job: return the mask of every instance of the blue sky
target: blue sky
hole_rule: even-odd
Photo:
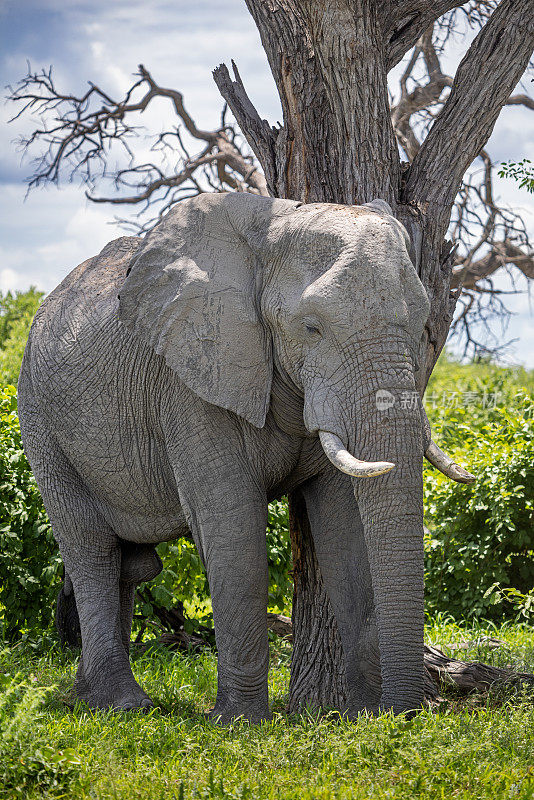
[[[131,82],[138,63],[145,63],[159,83],[181,89],[188,109],[201,127],[216,126],[222,103],[210,71],[220,63],[236,60],[248,92],[262,116],[275,123],[281,115],[276,91],[256,29],[243,0],[142,0],[0,0],[0,84],[14,83],[25,74],[27,59],[35,69],[53,64],[56,84],[66,91],[80,94],[89,78],[119,97]],[[6,126],[13,109],[2,105],[0,136],[0,290],[27,288],[31,283],[48,292],[78,263],[99,251],[106,242],[122,233],[112,223],[115,213],[121,213],[121,207],[95,206],[86,201],[79,186],[67,184],[59,191],[53,187],[33,191],[26,200],[24,179],[31,169],[21,158],[12,141],[19,133],[28,131],[29,120]],[[498,160],[534,156],[534,129],[530,113],[519,107],[506,110],[498,122],[490,143],[491,156]],[[507,331],[507,338],[519,337],[519,342],[511,349],[511,360],[534,367],[534,319],[527,294],[510,298],[509,306],[516,312]],[[496,194],[514,208],[521,208],[534,237],[534,198],[521,191],[510,181],[497,181]],[[160,100],[144,115],[148,126],[159,131],[170,117],[168,104]],[[457,45],[453,57],[461,54],[461,43]],[[507,289],[506,278],[499,284]]]

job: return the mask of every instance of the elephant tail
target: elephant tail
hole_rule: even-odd
[[[61,644],[64,647],[74,648],[81,644],[81,631],[72,582],[68,574],[65,571],[63,585],[58,595],[56,609],[55,621]]]

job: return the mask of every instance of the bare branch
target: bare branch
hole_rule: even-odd
[[[436,20],[435,27],[436,34],[435,43],[439,52],[442,52],[446,44],[459,33],[461,28],[466,26],[473,30],[480,29],[486,22],[498,4],[499,0],[470,0],[470,2],[462,4],[448,12]]]
[[[183,95],[179,92],[173,89],[168,89],[161,87],[155,82],[150,74],[143,65],[139,65],[139,73],[142,79],[146,81],[149,85],[150,89],[146,96],[151,98],[155,96],[167,97],[172,100],[176,113],[181,119],[190,135],[198,139],[202,139],[207,142],[212,142],[214,135],[214,131],[205,131],[198,128],[186,110],[183,103]]]
[[[517,94],[509,97],[506,103],[507,106],[516,105],[521,105],[534,111],[534,99],[525,94]]]
[[[414,159],[420,147],[420,143],[414,131],[410,121],[412,116],[423,110],[428,110],[439,102],[445,88],[451,86],[453,82],[451,78],[442,72],[438,57],[432,39],[433,28],[429,28],[419,40],[400,80],[401,93],[399,102],[391,110],[392,122],[398,140],[410,161]],[[424,59],[427,68],[428,82],[422,85],[417,82],[412,92],[407,92],[407,83],[409,78],[413,78],[413,72],[421,54]]]
[[[232,66],[235,80],[232,81],[226,65],[222,64],[213,71],[214,80],[221,94],[228,104],[238,124],[263,167],[270,190],[274,195],[275,175],[275,155],[274,148],[276,140],[276,130],[271,127],[266,120],[261,120],[256,110],[247,95],[236,65],[232,59]]]
[[[463,345],[470,354],[497,350],[498,339],[493,331],[499,320],[504,331],[509,315],[505,303],[508,292],[495,288],[491,277],[498,271],[506,271],[513,281],[514,275],[510,268],[514,267],[528,279],[532,267],[533,249],[521,216],[495,199],[493,187],[494,167],[488,151],[482,150],[479,154],[483,167],[478,169],[475,162],[464,176],[453,206],[449,235],[456,248],[456,255],[451,261],[453,294],[461,294],[452,336],[463,337]],[[443,44],[454,31],[456,11],[448,15],[452,29],[447,28],[442,18],[417,41],[399,81],[399,88],[392,103],[391,114],[396,136],[410,163],[414,160],[429,129],[446,100],[453,81],[450,76],[445,75],[440,63],[443,51]],[[511,103],[531,107],[529,95],[514,95]],[[409,164],[404,164],[404,175],[409,174]],[[473,10],[480,15],[484,9]],[[458,14],[467,10],[458,8]]]
[[[472,0],[468,3],[443,0],[406,0],[402,2],[391,0],[385,6],[384,19],[388,21],[384,31],[389,45],[388,58],[388,69],[394,67],[415,44],[424,32],[435,23],[436,31],[438,35],[436,41],[440,50],[459,27],[459,18],[463,18],[470,28],[480,28],[497,5],[497,0]]]
[[[488,139],[498,115],[527,66],[534,47],[534,0],[502,0],[488,22],[475,39],[458,68],[450,95],[414,160],[406,182],[404,197],[407,202],[422,202],[424,208],[442,208],[440,223],[444,234],[448,219],[448,211],[460,186],[464,173]]]
[[[15,118],[26,112],[38,115],[41,125],[19,142],[26,153],[39,143],[46,147],[34,163],[35,169],[28,182],[29,189],[45,183],[59,184],[60,177],[66,175],[68,180],[78,179],[87,186],[86,195],[92,202],[118,204],[140,204],[145,212],[151,204],[161,202],[166,206],[171,195],[177,202],[185,191],[187,196],[210,189],[247,191],[268,195],[265,177],[243,145],[242,136],[222,117],[220,126],[213,130],[200,129],[185,108],[183,96],[179,91],[159,86],[147,69],[140,64],[137,80],[119,102],[93,83],[83,96],[60,93],[54,84],[51,70],[28,74],[15,88],[10,87],[10,101],[23,104]],[[151,149],[158,157],[154,163],[137,164],[131,142],[142,130],[134,122],[156,97],[169,98],[182,129],[193,139],[203,143],[202,150],[191,156],[184,144],[180,127],[168,129],[154,137]],[[108,180],[114,192],[96,196],[92,191],[97,182],[102,183]],[[111,156],[117,155],[128,163],[110,169]],[[124,195],[116,194],[123,189],[130,190]],[[144,90],[139,99],[136,94]]]
[[[422,35],[436,20],[447,12],[464,4],[461,0],[404,0],[400,2],[392,0],[386,4],[384,15],[386,22],[384,33],[389,46],[387,60],[388,69],[393,68],[414,45]]]
[[[158,179],[150,182],[144,191],[139,192],[135,195],[131,196],[109,197],[100,197],[94,196],[86,192],[86,197],[93,202],[98,203],[121,204],[136,204],[150,199],[154,193],[163,187],[176,187],[180,186],[192,177],[195,170],[200,166],[217,160],[221,161],[224,159],[224,155],[220,153],[210,153],[192,161],[179,173],[175,175]],[[139,172],[139,168],[134,169],[120,170],[121,177],[126,173]],[[150,169],[154,168],[153,165],[148,165]]]
[[[476,261],[458,260],[452,272],[451,288],[455,289],[461,286],[466,290],[475,288],[479,281],[488,278],[503,266],[507,264],[516,266],[527,279],[534,279],[534,252],[526,252],[509,240],[505,240],[501,242],[497,242],[492,245],[492,249],[485,255]]]

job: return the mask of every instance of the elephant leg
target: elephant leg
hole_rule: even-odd
[[[162,570],[162,563],[154,547],[150,545],[141,545],[120,540],[121,552],[120,585],[119,593],[120,597],[121,634],[125,649],[129,652],[134,603],[137,584],[151,580]],[[63,644],[67,644],[72,647],[76,645],[80,636],[79,627],[79,621],[71,579],[65,571],[64,584],[58,597],[56,613],[56,625]]]
[[[181,504],[197,549],[206,569],[212,602],[218,658],[218,688],[215,706],[209,716],[215,722],[226,724],[236,717],[242,717],[252,722],[259,722],[269,717],[267,676],[268,670],[268,643],[267,620],[268,574],[266,535],[267,513],[267,499],[259,477],[255,474],[245,451],[241,426],[232,421],[227,412],[198,402],[190,419],[173,414],[166,423],[166,439]]]
[[[65,536],[60,536],[60,549],[72,580],[80,624],[82,643],[82,653],[74,687],[76,696],[84,701],[92,708],[110,708],[116,710],[126,710],[152,707],[151,701],[134,679],[129,660],[129,646],[135,585],[120,580],[120,547],[113,533],[98,516],[97,512],[85,514],[85,520],[93,519],[93,523],[84,537],[83,546],[79,537],[65,545]],[[91,539],[96,543],[92,546],[87,546]]]
[[[321,574],[332,606],[340,634],[345,660],[348,695],[348,705],[347,712],[351,715],[365,709],[373,711],[377,709],[381,693],[380,661],[371,576],[362,523],[353,491],[351,479],[337,470],[329,469],[302,487]]]
[[[208,491],[192,510],[192,498],[185,499],[181,494],[182,504],[188,515],[195,543],[207,571],[213,610],[218,658],[218,686],[215,706],[208,716],[214,722],[224,725],[239,717],[255,723],[269,718],[267,677],[268,669],[267,599],[268,593],[268,575],[266,537],[267,505],[265,497],[254,487],[248,493],[244,480],[238,485],[225,487],[225,497],[211,495]],[[206,488],[217,487],[217,483],[211,479],[200,484]]]
[[[135,681],[130,665],[124,634],[130,614],[122,611],[130,602],[126,592],[121,600],[121,542],[102,516],[83,481],[73,468],[37,414],[32,414],[31,425],[24,429],[24,441],[60,550],[67,573],[72,583],[81,632],[82,652],[74,687],[76,695],[92,708],[128,709],[151,706],[151,701]]]
[[[268,670],[267,598],[268,592],[268,575],[266,541],[266,504],[262,506],[235,509],[231,516],[200,522],[200,534],[212,600],[218,656],[218,686],[216,703],[209,717],[214,721],[227,725],[233,718],[242,717],[253,723],[269,718],[267,676]]]

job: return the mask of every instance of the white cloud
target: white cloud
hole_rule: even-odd
[[[22,203],[24,191],[19,185],[4,185],[2,189],[4,210],[1,225],[3,232],[0,249],[1,282],[6,289],[24,289],[33,284],[42,290],[49,291],[55,287],[70,270],[87,258],[98,253],[108,241],[122,234],[116,227],[109,224],[113,220],[109,209],[90,205],[88,201],[81,203],[78,188],[71,186],[62,191],[50,191],[32,194],[24,204]],[[19,213],[22,206],[24,213]]]
[[[13,270],[9,268],[3,268],[0,272],[0,291],[5,292],[19,288],[18,283],[18,277],[17,273]]]

